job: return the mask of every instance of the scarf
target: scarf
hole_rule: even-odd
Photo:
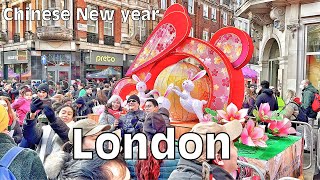
[[[121,114],[121,111],[117,110],[114,110],[110,108],[108,109],[108,113],[112,115],[117,119],[119,119]]]

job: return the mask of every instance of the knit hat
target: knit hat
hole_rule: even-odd
[[[132,95],[128,98],[127,103],[130,99],[131,101],[132,99],[137,101],[139,105],[140,103],[140,98],[136,95]]]
[[[206,144],[207,144],[206,139],[206,134],[209,133],[213,133],[217,135],[218,134],[222,132],[226,133],[230,136],[230,141],[236,140],[235,139],[240,136],[243,128],[240,122],[236,120],[235,120],[223,125],[218,124],[214,122],[200,123],[196,124],[191,130],[190,132],[192,132],[196,133],[200,135],[203,141],[203,147],[201,156],[197,159],[196,160],[201,163],[205,161],[208,161],[206,157],[206,153],[207,149]],[[195,150],[195,145],[192,141],[187,143],[187,148],[186,148],[188,152],[194,152]],[[215,151],[217,154],[221,148],[221,142],[219,141],[215,143]]]
[[[48,84],[43,83],[39,85],[37,89],[39,91],[43,91],[47,93],[49,93],[49,88]]]
[[[7,129],[9,124],[9,117],[7,111],[4,106],[0,105],[0,133]]]
[[[75,102],[77,103],[75,104],[80,104],[84,105],[85,103],[84,99],[81,97],[79,97]]]
[[[166,125],[165,121],[162,116],[161,114],[157,113],[151,113],[149,114],[148,114],[143,125],[143,129],[149,141],[151,141],[153,136],[157,133],[165,133],[166,129]]]
[[[120,102],[121,106],[123,105],[123,101],[121,97],[118,95],[112,95],[108,101],[106,102],[109,104],[117,100]]]
[[[111,129],[111,126],[109,125],[99,125],[96,121],[89,119],[82,119],[84,120],[80,120],[76,122],[75,122],[72,128],[70,128],[68,135],[69,140],[71,143],[72,145],[74,138],[73,129],[82,129],[82,137],[88,136],[96,134],[100,132],[103,132]]]

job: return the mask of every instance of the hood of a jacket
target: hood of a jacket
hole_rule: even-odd
[[[272,96],[273,92],[272,89],[265,89],[261,92],[267,94],[268,96]]]
[[[44,163],[44,168],[47,175],[48,179],[57,179],[66,162],[70,159],[70,154],[67,153],[63,151],[60,151],[53,153],[49,155],[46,159]]]
[[[161,107],[163,108],[159,108],[158,113],[166,116],[169,118],[169,111],[165,108]]]

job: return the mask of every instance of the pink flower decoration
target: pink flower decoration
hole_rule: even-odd
[[[229,87],[229,78],[228,77],[224,79],[222,79],[222,85],[228,87]]]
[[[291,123],[289,119],[285,118],[281,121],[271,121],[268,126],[268,127],[272,132],[273,135],[281,137],[286,137],[289,135],[287,134],[292,134],[296,133],[296,131],[292,126],[291,128]]]
[[[255,124],[253,120],[249,120],[246,124],[246,125],[242,132],[240,139],[243,144],[250,146],[267,147],[266,140],[267,142],[268,138],[264,133],[264,129],[260,127],[255,127]]]
[[[248,109],[242,109],[238,111],[238,108],[232,103],[231,103],[227,106],[226,111],[222,110],[217,110],[218,115],[222,118],[222,122],[228,122],[234,120],[239,120],[240,122],[244,122],[245,120],[245,116],[247,115],[248,111]]]
[[[203,123],[212,122],[212,115],[211,114],[208,114],[204,115],[204,116],[202,120],[199,121]]]
[[[258,110],[259,114],[258,115],[261,121],[269,122],[269,119],[270,121],[272,115],[272,111],[270,111],[270,105],[267,103],[262,103],[261,105],[260,103],[259,112]]]

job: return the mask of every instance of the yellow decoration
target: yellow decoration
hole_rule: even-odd
[[[194,74],[198,73],[201,70],[197,66],[181,61],[180,62],[170,66],[164,69],[158,76],[154,84],[154,89],[158,90],[162,96],[165,92],[167,87],[172,83],[177,86],[183,91],[182,85],[183,81],[188,78],[187,70],[193,70]],[[169,111],[170,113],[170,117],[175,121],[198,121],[197,116],[184,110],[180,103],[180,97],[173,92],[170,92],[167,98],[171,101],[171,107]],[[191,92],[191,96],[196,99],[204,100],[209,101],[209,95],[210,91],[209,89],[210,85],[210,81],[208,75],[198,80],[194,81],[195,87],[193,91]],[[208,107],[208,104],[203,107]]]

